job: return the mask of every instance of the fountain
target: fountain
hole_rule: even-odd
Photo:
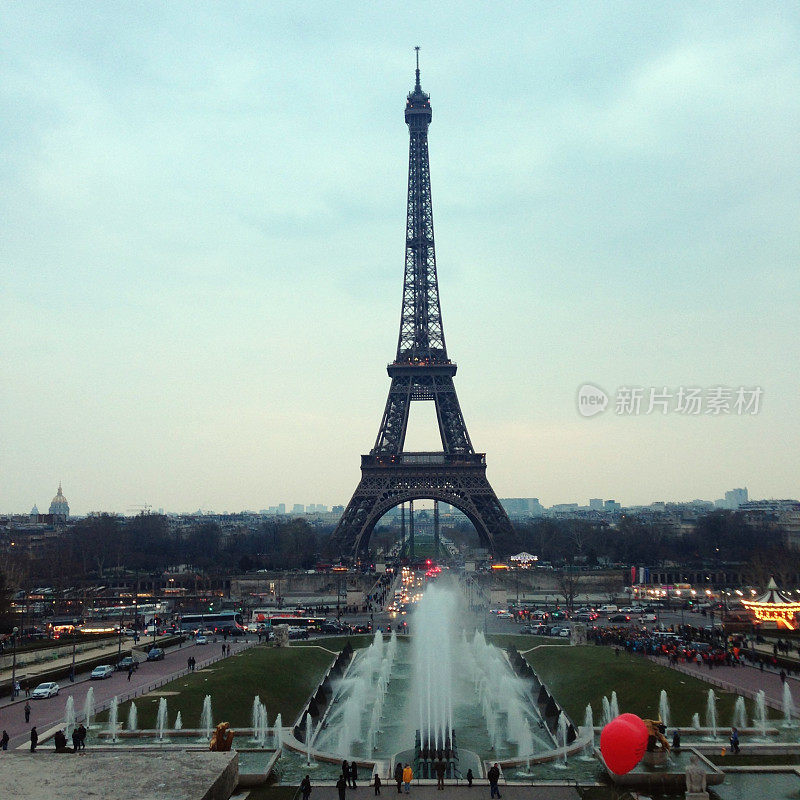
[[[568,723],[565,713],[562,711],[559,715],[558,719],[556,740],[558,748],[563,748],[563,760],[554,765],[566,770],[567,764],[567,751],[566,753],[567,743]]]
[[[610,702],[610,706],[611,718],[612,720],[620,715],[619,706],[616,691],[612,691]]]
[[[713,689],[709,689],[707,696],[706,715],[705,717],[706,727],[711,729],[711,734],[712,738],[716,738],[717,734],[717,724],[716,701],[716,697]]]
[[[306,716],[305,729],[306,759],[306,765],[311,766],[311,747],[313,723],[310,713]]]
[[[700,720],[699,713],[694,713],[692,717],[692,728],[697,731],[701,730],[701,725]]]
[[[670,726],[670,709],[666,690],[661,689],[659,703],[659,717],[666,728]]]
[[[94,691],[94,687],[90,686],[86,695],[83,712],[84,722],[87,728],[90,727],[95,715]]]
[[[612,719],[610,703],[607,697],[603,695],[602,702],[602,718],[603,726],[607,725]]]
[[[204,699],[200,721],[200,728],[204,739],[210,739],[212,734],[213,724],[211,701],[211,695],[206,695]]]
[[[784,718],[784,722],[783,726],[787,728],[793,726],[792,718],[796,716],[796,712],[788,680],[783,685],[782,707]]]
[[[68,696],[66,703],[64,721],[64,733],[68,741],[70,739],[72,732],[76,726],[76,716],[73,696]]]
[[[129,710],[127,726],[127,732],[133,732],[137,731],[138,727],[138,714],[136,704],[133,702],[131,702]]]
[[[118,699],[116,695],[112,699],[109,711],[108,724],[108,736],[112,742],[117,742],[118,707]]]
[[[180,711],[178,711],[176,717],[174,726],[174,730],[182,730],[183,727],[182,722],[182,716]]]
[[[754,723],[755,727],[757,727],[762,738],[766,738],[767,722],[767,715],[766,698],[764,690],[759,690],[756,695],[756,713]]]
[[[581,756],[581,760],[594,760],[594,729],[593,712],[591,704],[587,704],[585,711],[583,726],[581,730],[582,734],[587,740],[586,748]]]
[[[732,722],[732,726],[740,730],[747,727],[747,717],[744,697],[738,696],[735,702],[733,717]]]
[[[273,744],[276,751],[282,751],[283,743],[282,716],[279,712],[275,720],[273,731]]]
[[[162,696],[159,700],[156,727],[158,741],[164,741],[164,734],[167,723],[167,702],[166,698]]]

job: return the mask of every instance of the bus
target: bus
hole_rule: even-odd
[[[318,617],[282,613],[273,615],[268,618],[269,625],[274,628],[275,626],[284,624],[293,627],[299,627],[311,630],[321,630],[322,626],[326,623],[326,617]]]
[[[203,630],[209,630],[220,634],[226,632],[230,635],[244,635],[246,631],[241,613],[233,611],[214,613],[186,614],[181,617],[179,625],[181,630],[196,633]]]

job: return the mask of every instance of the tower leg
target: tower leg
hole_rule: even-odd
[[[415,534],[414,511],[413,500],[409,502],[409,557],[412,561],[415,557]]]
[[[440,560],[440,534],[439,511],[439,504],[438,500],[434,500],[434,551],[436,561]]]

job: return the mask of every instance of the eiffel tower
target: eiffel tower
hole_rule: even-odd
[[[416,48],[416,83],[407,100],[404,117],[410,133],[405,266],[401,319],[396,358],[387,368],[392,383],[374,448],[361,458],[361,480],[332,536],[333,547],[341,558],[357,560],[367,552],[369,539],[377,521],[392,507],[419,499],[433,499],[455,506],[472,521],[482,544],[493,553],[513,549],[516,537],[508,517],[487,480],[485,453],[475,453],[464,421],[453,382],[457,367],[447,356],[440,306],[436,265],[427,132],[432,116],[429,95],[420,88],[419,48]],[[434,401],[443,450],[435,452],[404,452],[410,405],[416,401]]]

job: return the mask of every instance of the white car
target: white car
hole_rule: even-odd
[[[646,613],[639,617],[640,623],[648,623],[648,622],[652,623],[657,621],[656,613]]]
[[[195,637],[195,644],[198,645],[205,645],[209,642],[208,641],[205,635],[199,635]]]
[[[97,679],[105,679],[109,677],[113,674],[114,670],[113,666],[109,665],[99,665],[93,669],[91,674],[90,679],[94,680]]]
[[[58,695],[60,687],[57,683],[51,682],[46,682],[38,685],[31,693],[31,697],[35,699],[46,698],[52,697]]]

